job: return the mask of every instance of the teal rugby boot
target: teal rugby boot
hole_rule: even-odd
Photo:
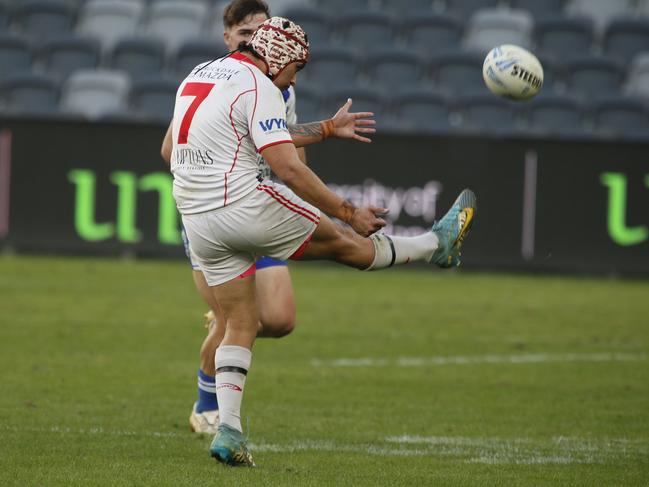
[[[474,219],[476,210],[476,195],[469,189],[465,189],[460,194],[446,214],[441,219],[433,224],[431,230],[438,238],[439,244],[430,261],[442,268],[456,267],[460,265],[460,249],[470,229]]]
[[[246,446],[246,439],[241,432],[225,424],[220,424],[216,434],[210,446],[210,453],[217,461],[230,466],[237,466],[254,467],[255,465],[251,455]]]

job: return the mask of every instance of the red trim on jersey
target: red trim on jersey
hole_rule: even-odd
[[[299,260],[304,253],[313,236],[312,232],[307,238],[301,245],[289,258],[291,260]]]
[[[279,203],[287,208],[292,211],[304,217],[317,225],[321,219],[316,215],[315,215],[307,209],[299,206],[292,202],[287,200],[277,193],[271,188],[263,185],[257,186],[257,190],[263,191],[265,192]]]
[[[276,141],[265,145],[258,149],[257,150],[258,153],[260,153],[265,149],[272,146],[287,143],[293,143],[293,140],[279,140],[281,141]]]
[[[289,200],[275,189],[274,187],[262,184],[258,186],[264,189],[266,189],[270,191],[276,195],[281,200],[288,205],[292,205],[311,215],[315,219],[319,220],[320,218],[317,214],[311,211],[306,208],[300,206],[293,202]]]
[[[227,174],[232,172],[236,164],[238,158],[238,154],[240,150],[243,138],[249,135],[249,132],[241,136],[240,137],[238,133],[232,117],[232,113],[235,105],[238,101],[240,97],[247,93],[254,92],[256,93],[256,88],[239,93],[230,106],[230,110],[229,115],[231,126],[233,130],[238,141],[237,147],[234,155],[232,164],[230,170],[224,174],[225,181],[224,185],[224,201],[223,206],[226,206],[227,202]]]
[[[249,63],[256,67],[255,63],[249,58],[240,52],[233,52],[229,57],[238,61],[243,62]]]
[[[251,267],[247,269],[244,273],[240,274],[236,279],[240,279],[248,277],[256,273],[256,263],[253,263]]]

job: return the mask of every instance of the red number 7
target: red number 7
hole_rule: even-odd
[[[190,82],[185,85],[180,95],[181,96],[194,96],[195,98],[190,105],[183,118],[181,123],[178,138],[178,144],[186,144],[187,142],[189,129],[196,111],[200,105],[206,98],[209,94],[214,86],[213,83]]]

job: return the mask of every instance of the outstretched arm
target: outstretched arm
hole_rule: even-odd
[[[350,203],[334,193],[321,181],[315,173],[299,160],[294,145],[289,143],[272,145],[260,152],[278,177],[299,196],[325,213],[347,223],[359,234],[367,237],[386,225],[386,221],[376,215],[387,213],[386,209],[370,206],[362,208],[356,208]]]
[[[377,131],[374,127],[375,123],[372,112],[361,112],[349,113],[353,101],[349,98],[346,103],[342,106],[332,118],[323,121],[292,125],[289,125],[289,132],[296,147],[301,147],[322,141],[327,138],[332,137],[347,139],[353,139],[362,142],[368,143],[372,140],[359,134],[372,134]]]

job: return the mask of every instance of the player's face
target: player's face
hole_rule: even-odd
[[[294,62],[289,64],[286,68],[282,70],[279,74],[272,82],[281,90],[287,89],[291,86],[295,86],[297,79],[297,74],[300,70],[304,68],[305,64],[304,62]]]
[[[259,25],[269,18],[263,13],[256,13],[248,16],[240,23],[233,26],[225,30],[224,35],[224,41],[227,47],[231,51],[236,49],[242,41],[249,42],[253,33],[259,26]]]

